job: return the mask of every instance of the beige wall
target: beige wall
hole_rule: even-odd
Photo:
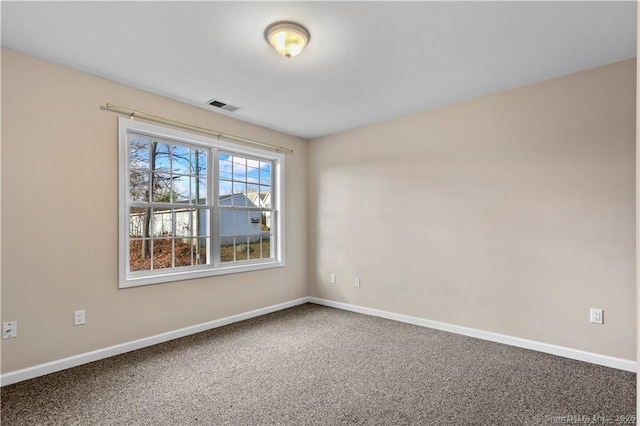
[[[309,146],[309,292],[315,296],[632,360],[636,360],[635,259],[635,60],[629,60],[498,94],[373,125],[312,141]],[[604,308],[605,325],[589,324],[590,307]],[[352,281],[357,276],[362,278],[362,287],[356,289]],[[330,273],[337,274],[338,285],[329,284]]]
[[[295,299],[306,295],[306,168],[307,142],[265,129],[3,49],[2,62],[2,321],[18,320],[19,338],[4,341],[2,348],[2,372],[7,372],[212,320]],[[295,149],[295,153],[286,157],[286,267],[256,272],[237,274],[122,290],[118,290],[117,200],[117,114],[99,109],[107,102],[125,106],[210,128]],[[75,309],[86,309],[87,324],[74,328],[72,320]]]
[[[19,320],[19,338],[2,341],[2,373],[7,372],[310,295],[635,360],[635,163],[635,61],[627,61],[518,89],[361,128],[307,143],[299,139],[2,49],[2,246],[2,321]],[[287,264],[284,268],[122,290],[117,290],[117,115],[98,108],[109,102],[292,148],[296,153],[286,156]],[[605,309],[605,325],[597,326],[587,322],[590,306]],[[72,326],[72,311],[87,310],[87,325]],[[328,284],[330,273],[338,274],[338,285]],[[362,278],[362,288],[352,286],[356,275]]]

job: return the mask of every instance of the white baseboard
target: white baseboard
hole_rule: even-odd
[[[95,361],[168,341],[193,334],[252,318],[303,304],[308,302],[308,296],[298,299],[267,307],[219,319],[140,339],[94,351],[85,353],[19,370],[0,375],[0,386],[8,385],[48,374]]]
[[[303,304],[308,302],[321,305],[412,324],[528,349],[595,364],[632,372],[637,372],[637,362],[544,343],[450,324],[339,302],[313,297],[304,297],[295,300],[199,324],[78,355],[7,373],[0,375],[0,386],[8,385],[95,361],[168,341],[281,310]]]
[[[430,328],[467,336],[537,351],[572,359],[632,372],[637,372],[637,362],[635,361],[608,356],[525,339],[471,328],[434,321],[406,315],[400,314],[339,302],[313,297],[309,297],[308,301],[312,303],[345,310],[384,318]]]

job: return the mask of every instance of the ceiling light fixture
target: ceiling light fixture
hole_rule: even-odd
[[[288,59],[299,54],[307,44],[310,38],[309,33],[305,28],[298,24],[291,22],[276,22],[265,29],[265,37],[276,51]]]

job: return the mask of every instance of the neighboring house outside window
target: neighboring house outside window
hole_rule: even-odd
[[[217,140],[121,118],[119,122],[120,153],[119,162],[120,194],[120,287],[127,287],[283,266],[283,213],[282,208],[284,155],[273,152]]]

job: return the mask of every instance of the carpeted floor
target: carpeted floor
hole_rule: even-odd
[[[584,419],[609,419],[615,423],[619,416],[635,416],[636,374],[416,326],[310,304],[268,315],[5,387],[1,391],[1,425],[235,425],[288,424],[470,425],[585,424]]]

